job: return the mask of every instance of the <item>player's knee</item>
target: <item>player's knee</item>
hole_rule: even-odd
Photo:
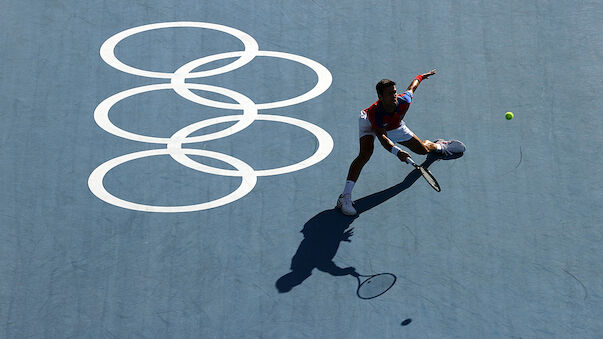
[[[428,153],[429,151],[429,149],[426,141],[425,141],[420,144],[420,147],[416,147],[418,148],[414,151],[417,153],[421,155],[424,155]]]

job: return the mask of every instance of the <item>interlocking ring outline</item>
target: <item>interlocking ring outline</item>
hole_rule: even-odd
[[[115,55],[114,50],[118,43],[130,36],[152,30],[167,28],[187,27],[190,28],[202,28],[220,31],[231,35],[239,39],[244,45],[244,55],[239,59],[230,64],[211,70],[187,74],[191,78],[205,77],[224,73],[243,66],[252,60],[255,56],[259,49],[257,41],[252,37],[246,33],[230,27],[216,24],[201,22],[165,22],[140,26],[128,29],[122,32],[116,34],[105,41],[101,47],[100,51],[101,57],[107,64],[123,72],[144,77],[157,78],[170,78],[180,76],[173,73],[156,72],[143,70],[129,66],[120,61]],[[211,56],[208,56],[203,64],[210,62]]]
[[[208,202],[199,204],[178,206],[155,206],[135,203],[118,198],[107,191],[102,184],[104,176],[112,169],[117,166],[132,160],[153,156],[165,154],[170,154],[170,149],[156,149],[131,153],[109,160],[98,167],[93,171],[89,178],[89,187],[94,194],[100,199],[116,206],[128,209],[149,212],[161,212],[166,213],[199,211],[222,206],[237,200],[249,193],[255,186],[257,179],[253,169],[243,161],[227,155],[220,153],[196,149],[180,149],[180,152],[218,159],[226,162],[239,170],[243,179],[239,187],[233,192],[221,198]]]
[[[260,50],[256,41],[249,35],[233,28],[216,24],[197,22],[168,22],[135,27],[121,32],[109,38],[101,47],[101,58],[111,66],[126,73],[147,77],[170,79],[170,83],[164,83],[137,87],[117,93],[102,101],[95,110],[94,117],[98,125],[108,132],[126,139],[157,144],[165,144],[167,148],[130,153],[110,160],[102,164],[91,173],[88,183],[90,189],[99,199],[119,207],[135,210],[151,212],[182,212],[199,211],[217,207],[236,201],[250,192],[257,182],[257,177],[289,173],[311,166],[321,161],[329,155],[333,147],[333,141],[330,135],[320,127],[299,119],[276,115],[258,114],[258,109],[268,109],[288,106],[307,101],[321,94],[329,88],[332,82],[332,77],[328,69],[311,59],[288,53]],[[134,203],[115,197],[104,188],[103,181],[106,174],[112,169],[128,161],[158,155],[169,155],[180,164],[198,171],[217,175],[242,177],[241,184],[235,191],[221,198],[200,204],[177,206],[159,206]],[[129,36],[150,30],[174,27],[196,27],[217,30],[233,35],[243,42],[245,50],[218,54],[196,59],[182,66],[174,73],[153,72],[126,65],[115,57],[114,50],[118,43]],[[319,144],[313,155],[295,164],[267,170],[255,170],[241,160],[228,155],[211,151],[182,148],[182,144],[213,140],[231,135],[249,126],[255,120],[282,122],[298,126],[314,134]],[[130,96],[162,89],[172,89],[183,98],[205,106],[228,109],[243,110],[243,115],[231,115],[203,120],[185,127],[175,133],[169,138],[164,138],[141,135],[126,131],[114,125],[109,118],[109,112],[112,106]],[[293,98],[270,103],[256,104],[249,98],[242,94],[222,87],[185,82],[186,79],[212,76],[234,70],[246,64],[257,56],[263,56],[287,59],[306,65],[317,74],[318,80],[314,88],[303,94]],[[237,170],[229,170],[208,166],[191,159],[187,155],[196,155],[217,159],[229,164]],[[220,123],[236,121],[235,124],[223,130],[209,134],[192,137],[189,135],[202,128]],[[213,92],[227,96],[238,103],[234,104],[210,100],[193,93],[191,89]],[[190,73],[195,69],[209,62],[237,57],[236,60],[224,66],[210,70]]]

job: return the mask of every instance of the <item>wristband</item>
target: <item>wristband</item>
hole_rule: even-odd
[[[401,149],[396,146],[392,146],[391,153],[395,155],[396,157],[397,155]]]
[[[415,78],[415,80],[419,80],[417,81],[421,82],[423,78],[423,75],[417,75]]]

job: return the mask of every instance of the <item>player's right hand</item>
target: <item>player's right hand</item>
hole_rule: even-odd
[[[400,150],[397,154],[397,158],[398,156],[399,160],[405,163],[407,163],[406,159],[410,157],[410,154],[402,150]]]

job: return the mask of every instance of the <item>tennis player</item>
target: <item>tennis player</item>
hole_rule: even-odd
[[[385,150],[392,153],[402,162],[406,162],[411,155],[398,147],[394,143],[399,143],[415,153],[423,155],[432,152],[440,153],[446,157],[465,152],[465,145],[459,141],[455,140],[446,141],[439,139],[434,142],[420,139],[406,126],[403,119],[410,106],[415,91],[421,82],[436,73],[435,69],[426,73],[416,76],[403,94],[398,94],[394,81],[386,79],[379,81],[376,86],[378,100],[369,107],[361,111],[359,119],[359,126],[360,148],[359,154],[354,160],[350,166],[344,190],[337,200],[337,206],[345,215],[353,215],[357,213],[352,203],[351,193],[363,167],[369,160],[374,150],[374,138],[377,138]]]

